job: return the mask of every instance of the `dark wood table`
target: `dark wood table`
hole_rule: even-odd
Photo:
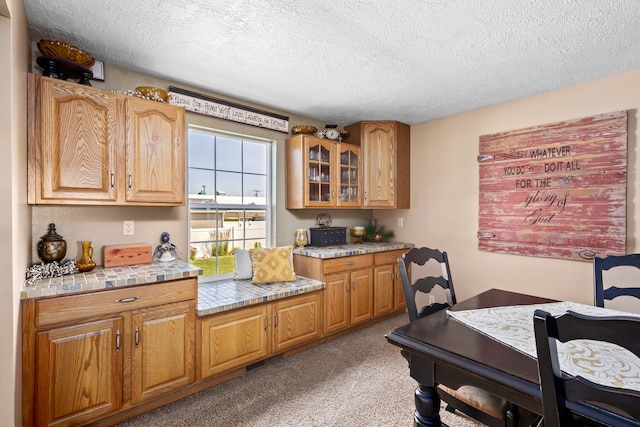
[[[436,384],[442,384],[456,389],[461,385],[473,385],[482,388],[534,413],[542,414],[542,404],[539,386],[537,362],[534,358],[505,345],[447,316],[446,309],[398,328],[386,335],[388,342],[405,349],[409,353],[410,363],[410,374],[419,384],[415,393],[415,425],[420,426],[440,426],[440,399],[437,393]],[[548,303],[557,301],[503,290],[491,289],[455,305],[452,310],[456,311],[491,307]]]

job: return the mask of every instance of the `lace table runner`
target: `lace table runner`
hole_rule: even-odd
[[[500,307],[459,311],[446,311],[450,317],[498,341],[535,358],[536,350],[533,328],[533,314],[536,309],[542,309],[556,316],[564,313],[569,310],[584,314],[598,316],[629,316],[640,317],[635,314],[570,302],[559,302],[543,304]],[[640,364],[635,356],[627,350],[616,345],[592,340],[576,340],[566,343],[557,342],[560,366],[563,371],[574,376],[579,375],[596,383],[640,391]]]

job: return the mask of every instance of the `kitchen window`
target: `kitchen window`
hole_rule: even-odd
[[[235,249],[248,249],[269,246],[271,238],[271,152],[274,141],[247,136],[227,133],[191,125],[188,130],[188,172],[189,228],[190,237],[189,254],[190,263],[203,269],[203,280],[218,280],[232,277],[235,270],[234,253]]]

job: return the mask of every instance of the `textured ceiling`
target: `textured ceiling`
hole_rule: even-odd
[[[24,0],[32,38],[61,40],[82,48],[104,62],[164,78],[288,112],[307,116],[327,123],[346,124],[361,120],[397,120],[413,124],[526,96],[640,67],[640,8],[636,0],[395,0],[339,0]]]

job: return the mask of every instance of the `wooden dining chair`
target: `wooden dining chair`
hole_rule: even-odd
[[[569,312],[557,317],[539,309],[534,312],[534,328],[540,381],[542,396],[545,427],[563,427],[581,425],[600,425],[616,427],[640,426],[640,392],[626,389],[600,385],[579,376],[573,376],[563,373],[560,368],[556,341],[565,342],[580,339],[596,340],[616,344],[632,352],[640,363],[640,318],[626,317],[598,317]],[[588,355],[581,356],[583,366],[588,362]],[[598,370],[602,371],[601,360],[596,360]],[[624,375],[633,375],[626,366]]]
[[[436,249],[423,247],[411,249],[397,260],[410,321],[412,322],[420,318],[456,304],[456,298],[451,275],[447,253]],[[450,412],[458,410],[466,415],[492,427],[513,426],[519,426],[519,408],[500,397],[474,386],[464,385],[457,389],[453,389],[442,385],[438,385],[438,393],[443,401],[447,404],[446,409]],[[430,299],[429,295],[433,296],[435,287],[441,288],[440,301],[435,298]],[[417,276],[417,269],[427,274],[416,278],[411,276]],[[410,357],[403,351],[402,355],[410,361]],[[432,263],[430,271],[425,267]],[[433,272],[433,266],[437,267],[437,273]]]
[[[629,254],[620,256],[610,255],[603,258],[595,257],[593,262],[594,270],[594,305],[601,307],[605,307],[605,300],[612,300],[615,298],[623,296],[630,296],[638,299],[638,308],[635,310],[628,310],[626,311],[640,312],[640,254]],[[620,285],[610,285],[605,288],[603,277],[603,271],[607,271],[615,269],[619,269],[622,267],[634,267],[638,269],[638,286],[634,286],[628,287]]]

